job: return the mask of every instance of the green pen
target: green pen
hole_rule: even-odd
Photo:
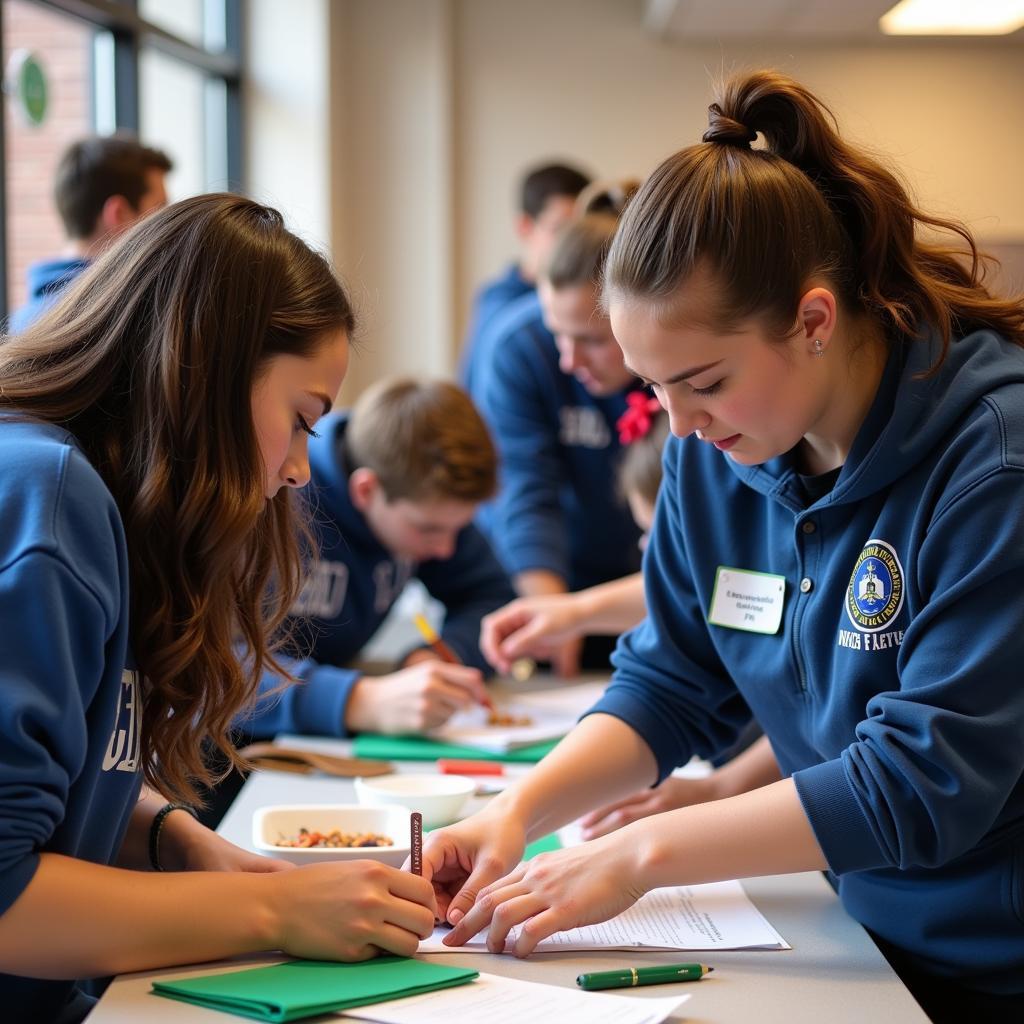
[[[625,969],[577,975],[576,984],[585,990],[593,990],[651,985],[700,980],[715,968],[699,964],[690,963]]]

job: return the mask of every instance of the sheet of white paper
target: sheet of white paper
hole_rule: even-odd
[[[454,1020],[481,1022],[488,1024],[520,1024],[524,1021],[557,1021],[561,1024],[659,1024],[690,998],[689,994],[653,999],[640,999],[600,992],[591,992],[518,980],[482,973],[474,982],[419,995],[351,1009],[339,1015],[342,1019],[356,1019],[391,1024],[450,1024]]]
[[[605,679],[600,681],[575,684],[557,683],[545,689],[516,695],[516,703],[528,708],[532,708],[550,713],[559,713],[576,720],[599,700],[610,681]]]
[[[487,724],[487,712],[480,708],[473,708],[455,715],[444,725],[428,734],[434,739],[455,744],[472,746],[492,752],[503,753],[524,746],[560,738],[569,732],[579,719],[599,698],[607,685],[607,680],[574,685],[556,684],[549,689],[516,695],[515,700],[499,703],[498,711],[530,720],[530,725],[514,726],[493,726]]]
[[[529,720],[530,724],[505,726],[487,724],[488,713],[484,708],[476,707],[457,713],[444,725],[427,733],[430,738],[442,742],[471,747],[495,753],[503,753],[522,747],[564,737],[575,725],[576,717],[562,712],[531,708],[518,702],[499,703],[497,711]]]
[[[537,944],[536,952],[604,950],[656,950],[787,949],[791,948],[750,901],[737,880],[652,890],[625,912],[607,922],[557,933]],[[486,952],[486,934],[482,932],[461,947],[447,947],[440,941],[451,929],[438,927],[429,939],[421,941],[420,952]],[[508,946],[515,941],[519,929],[515,928],[509,933]]]

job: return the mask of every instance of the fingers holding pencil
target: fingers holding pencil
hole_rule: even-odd
[[[422,614],[418,613],[413,616],[414,623],[425,641],[441,661],[448,664],[462,666],[462,661],[455,653],[441,638]],[[487,709],[493,711],[494,707],[483,686],[482,679],[477,673],[480,684],[475,690],[474,695],[477,702]]]

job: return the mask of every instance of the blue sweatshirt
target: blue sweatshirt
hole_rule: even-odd
[[[47,307],[53,303],[63,289],[89,266],[89,261],[76,258],[60,258],[31,264],[28,271],[29,300],[11,315],[9,329],[11,333],[19,333],[33,323]]]
[[[665,475],[644,568],[648,618],[619,642],[612,686],[595,708],[630,724],[651,745],[662,777],[695,753],[708,756],[732,740],[743,718],[742,696],[770,739],[785,776],[792,776],[815,835],[835,875],[844,905],[856,919],[915,958],[923,969],[981,991],[1024,994],[1024,601],[1021,596],[1024,564],[1024,351],[987,331],[959,339],[935,376],[920,378],[939,353],[937,343],[920,341],[894,348],[876,396],[832,492],[807,504],[790,456],[743,468],[696,438],[670,439],[664,456]],[[707,623],[719,566],[776,574],[786,581],[779,632],[768,636]]]
[[[492,320],[504,307],[523,296],[534,292],[534,285],[522,277],[518,264],[511,264],[502,275],[482,286],[475,297],[469,327],[460,358],[459,379],[465,390],[472,394],[480,372],[478,360],[482,338]]]
[[[483,339],[479,356],[482,371],[473,397],[490,424],[501,458],[501,485],[498,497],[480,519],[510,575],[533,569],[549,570],[566,580],[573,591],[637,572],[640,566],[639,531],[617,486],[617,470],[621,453],[615,423],[626,407],[625,391],[604,398],[593,397],[574,376],[561,372],[554,338],[544,325],[539,300],[534,293],[511,304],[500,313]]]
[[[345,736],[344,713],[352,689],[363,673],[346,667],[374,635],[410,578],[416,576],[446,609],[442,638],[466,664],[491,671],[478,647],[481,618],[514,598],[510,583],[483,535],[471,524],[460,532],[452,558],[416,563],[396,558],[377,541],[362,513],[351,504],[343,445],[347,414],[341,413],[325,418],[318,427],[319,438],[310,439],[311,494],[321,546],[320,556],[294,611],[304,619],[296,630],[310,656],[303,661],[285,661],[286,667],[303,682],[266,697],[241,724],[259,737],[284,732]],[[280,685],[280,679],[269,672],[260,685],[262,695]]]
[[[0,715],[0,913],[6,912],[32,880],[42,853],[56,853],[107,865],[114,861],[140,790],[139,740],[140,686],[130,658],[127,550],[121,520],[112,495],[67,431],[54,426],[22,421],[0,413]],[[0,975],[0,1017],[6,1021],[80,1021],[90,1002],[72,981],[51,981]]]

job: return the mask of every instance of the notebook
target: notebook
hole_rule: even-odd
[[[341,963],[299,960],[271,966],[153,983],[154,994],[262,1021],[285,1022],[464,984],[479,977],[475,970],[433,964],[410,958],[388,956],[361,963]]]
[[[557,745],[558,740],[534,744],[505,752],[487,751],[480,748],[448,743],[417,736],[389,736],[370,734],[361,734],[355,738],[353,745],[356,757],[389,760],[435,760],[439,758],[453,758],[502,761],[516,763],[534,763],[539,761]]]

